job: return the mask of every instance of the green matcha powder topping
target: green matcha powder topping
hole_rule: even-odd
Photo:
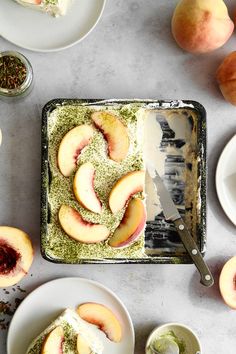
[[[106,109],[116,114],[128,129],[130,141],[130,147],[128,155],[122,162],[118,163],[109,159],[107,152],[107,143],[102,133],[97,129],[90,144],[83,149],[78,160],[78,167],[82,164],[88,161],[92,163],[96,171],[94,184],[96,193],[101,201],[103,206],[101,214],[96,214],[87,210],[81,206],[75,198],[72,186],[74,176],[67,178],[62,175],[59,170],[57,164],[57,155],[60,142],[66,133],[73,128],[82,124],[87,124],[92,125],[91,117],[91,113],[95,111],[95,107],[66,105],[55,109],[48,117],[49,155],[51,182],[48,188],[48,197],[51,216],[48,225],[48,232],[43,239],[43,246],[48,257],[69,263],[77,263],[84,259],[90,260],[95,259],[110,259],[119,258],[123,259],[130,258],[141,258],[145,257],[144,250],[144,235],[141,235],[139,239],[127,248],[120,249],[116,249],[109,246],[107,241],[96,244],[83,244],[68,237],[61,227],[58,220],[58,212],[61,205],[66,204],[76,209],[81,215],[86,220],[93,223],[99,223],[107,226],[112,234],[118,226],[124,214],[125,209],[113,215],[108,206],[108,200],[109,194],[113,186],[120,177],[131,171],[140,170],[144,168],[142,153],[142,144],[139,143],[137,134],[139,121],[138,115],[139,105],[126,105],[115,109],[101,107],[100,111]],[[140,192],[139,196],[143,197]]]

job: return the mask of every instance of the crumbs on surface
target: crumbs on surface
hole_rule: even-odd
[[[24,299],[20,298],[16,297],[15,299],[14,297],[14,303],[12,299],[11,302],[7,301],[0,301],[0,330],[7,330],[9,326],[11,318],[14,314],[20,304],[23,300]],[[3,290],[5,293],[5,295],[9,295],[10,293],[8,290],[4,289]],[[13,287],[10,289],[13,290],[14,292],[17,290]],[[1,297],[1,293],[0,295]]]
[[[108,205],[108,197],[114,183],[122,176],[131,171],[140,170],[144,168],[142,147],[139,143],[139,131],[138,127],[140,118],[136,118],[140,105],[131,105],[112,107],[93,107],[73,105],[62,106],[55,109],[48,117],[49,158],[51,178],[51,182],[48,187],[48,199],[50,207],[50,221],[48,225],[48,234],[43,236],[43,247],[47,256],[53,259],[64,261],[70,263],[77,263],[83,259],[94,260],[122,258],[120,259],[133,258],[144,258],[144,234],[142,234],[138,240],[127,248],[119,249],[115,249],[109,246],[107,241],[94,244],[85,244],[74,240],[65,234],[60,225],[58,219],[58,212],[61,205],[66,204],[76,209],[86,221],[106,225],[112,234],[120,223],[124,214],[125,208],[117,214],[113,215]],[[93,138],[90,144],[85,147],[81,153],[78,166],[89,161],[94,165],[96,171],[94,184],[95,190],[99,197],[103,205],[101,214],[96,214],[87,210],[80,205],[75,198],[73,192],[72,183],[74,175],[68,178],[63,176],[60,172],[57,166],[57,154],[60,142],[65,134],[77,125],[86,124],[92,125],[91,113],[97,110],[105,110],[105,109],[117,115],[126,126],[128,130],[130,141],[130,148],[127,156],[122,162],[118,163],[111,160],[107,155],[107,144],[101,132],[96,130]],[[142,197],[141,192],[138,196]]]

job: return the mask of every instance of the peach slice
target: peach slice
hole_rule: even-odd
[[[23,1],[29,3],[33,4],[38,5],[42,3],[42,0],[25,0]]]
[[[58,166],[60,171],[65,177],[69,177],[74,171],[77,165],[77,161],[82,149],[90,143],[93,136],[94,130],[91,126],[87,125],[80,125],[70,130],[63,138],[60,144],[58,152]]]
[[[41,354],[63,354],[63,350],[64,334],[63,328],[61,326],[57,326],[48,334],[44,340],[43,345],[41,350]]]
[[[138,171],[130,172],[119,179],[113,187],[110,194],[109,199],[109,205],[112,212],[115,213],[119,211],[124,207],[131,196],[135,194],[144,190],[145,176],[145,171],[142,170]]]
[[[107,337],[109,339],[114,342],[120,342],[122,338],[122,331],[120,323],[112,311],[104,305],[90,302],[91,303],[86,303],[82,304],[77,308],[77,312],[82,319],[92,324],[96,325],[99,329],[103,331]]]
[[[93,353],[90,347],[85,339],[79,334],[78,333],[77,340],[77,354],[93,354]]]
[[[42,0],[23,0],[23,2],[35,5],[40,5],[42,2]]]
[[[108,144],[108,153],[110,158],[117,162],[121,161],[126,157],[128,153],[130,143],[127,129],[117,116],[111,113],[104,111],[99,112],[94,112],[91,117],[94,122],[96,127],[103,133]]]
[[[139,237],[145,226],[146,220],[146,211],[143,202],[137,198],[130,201],[126,210],[123,218],[120,224],[109,241],[109,245],[116,248],[123,247],[127,247]]]
[[[31,241],[28,235],[24,232],[16,228],[4,226],[0,226],[0,287],[6,287],[14,285],[20,281],[28,272],[31,265],[33,261],[33,249]]]
[[[236,256],[235,256],[228,261],[227,261],[222,270],[220,275],[219,282],[220,291],[223,298],[226,304],[233,309],[236,309]]]
[[[102,209],[101,203],[96,194],[94,188],[94,184],[95,170],[92,164],[93,163],[87,162],[80,166],[76,173],[74,178],[73,187],[74,193],[76,198],[80,203],[83,206],[87,209],[95,213],[101,213]]]
[[[82,217],[78,211],[71,207],[66,205],[62,205],[59,211],[59,221],[63,229],[67,235],[76,240],[87,244],[92,243],[97,243],[103,241],[107,239],[110,233],[108,229],[105,225],[95,224],[85,221]]]

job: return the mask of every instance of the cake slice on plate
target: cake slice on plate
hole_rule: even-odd
[[[103,350],[103,346],[100,341],[87,325],[73,309],[66,309],[63,313],[44,330],[30,345],[27,351],[27,354],[96,354],[102,354]]]
[[[42,11],[48,13],[53,16],[62,16],[66,14],[70,4],[71,4],[72,0],[14,0],[17,2],[22,5],[33,9]]]

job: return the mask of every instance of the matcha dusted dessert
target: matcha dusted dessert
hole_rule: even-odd
[[[94,354],[103,354],[103,345],[100,341],[87,325],[74,310],[70,309],[66,309],[63,313],[44,330],[30,345],[28,349],[26,354],[45,354],[49,353],[68,354],[76,354],[84,352]]]
[[[171,256],[171,261],[177,262],[173,255],[177,254],[183,257],[184,250],[169,224],[164,219],[161,205],[152,180],[145,170],[145,161],[151,160],[168,188],[176,205],[179,209],[194,237],[198,237],[198,225],[201,218],[201,195],[202,182],[198,175],[200,159],[198,157],[199,152],[197,116],[191,109],[160,109],[154,104],[147,104],[142,102],[122,103],[102,101],[97,104],[76,100],[62,102],[49,104],[45,109],[43,126],[42,211],[41,246],[44,257],[55,262],[70,263],[115,263],[147,261]]]
[[[69,7],[72,1],[73,0],[14,0],[23,6],[48,13],[53,16],[57,17],[58,16],[62,16],[66,14]]]
[[[48,257],[69,263],[77,263],[81,260],[141,258],[145,257],[144,248],[144,230],[146,222],[146,210],[144,202],[144,192],[145,170],[143,158],[142,137],[143,117],[140,113],[140,105],[131,105],[112,107],[103,107],[79,105],[66,105],[55,109],[49,114],[48,121],[49,153],[49,163],[51,180],[48,192],[48,199],[51,215],[47,229],[47,236],[43,238],[43,247]]]

